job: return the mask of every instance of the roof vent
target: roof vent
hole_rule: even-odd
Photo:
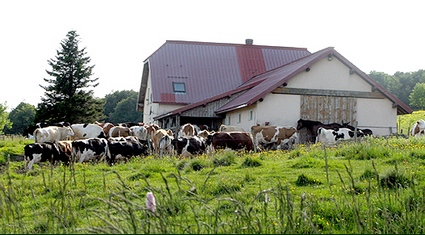
[[[253,45],[253,39],[246,39],[245,41],[246,45]]]

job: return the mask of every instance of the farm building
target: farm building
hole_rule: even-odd
[[[331,46],[311,54],[306,48],[279,47],[256,45],[248,38],[245,44],[234,44],[180,41],[168,41],[145,60],[138,99],[137,110],[142,111],[145,123],[156,123],[165,128],[176,130],[185,123],[204,124],[216,130],[221,124],[240,126],[248,132],[253,125],[295,126],[300,118],[328,123],[335,122],[348,122],[361,128],[371,129],[375,135],[386,135],[397,132],[396,114],[412,113],[411,109],[345,58]]]

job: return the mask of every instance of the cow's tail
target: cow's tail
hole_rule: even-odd
[[[106,144],[105,151],[105,156],[106,154],[105,158],[105,162],[111,165],[113,164],[112,159],[112,158],[109,148],[109,144]]]
[[[37,138],[39,131],[40,130],[36,129],[33,134],[34,134],[34,142],[37,143],[38,143],[38,138]]]
[[[162,138],[161,139],[159,143],[160,155],[161,156],[163,156],[163,152],[164,150],[169,148],[171,145],[171,137],[168,135],[166,135]]]

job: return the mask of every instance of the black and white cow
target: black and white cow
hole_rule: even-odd
[[[87,139],[74,140],[72,144],[72,151],[73,161],[79,163],[102,159],[102,158],[106,161],[110,160],[111,158],[109,147],[107,139],[101,138],[91,138]]]
[[[317,131],[316,143],[320,142],[326,145],[334,145],[340,140],[350,140],[354,138],[355,136],[355,132],[348,128],[328,129],[323,128],[325,127],[319,127]],[[357,133],[357,137],[363,137],[364,135],[362,131],[358,130]]]
[[[45,162],[49,161],[52,165],[53,164],[59,161],[68,162],[69,158],[64,154],[56,143],[46,142],[41,143],[35,143],[29,144],[24,147],[24,158],[26,161],[26,168],[31,171],[33,164],[40,162]]]
[[[175,149],[176,153],[182,157],[186,157],[205,153],[206,149],[206,145],[202,138],[197,136],[193,136],[191,137],[182,137],[173,139],[171,142]]]
[[[71,127],[74,132],[74,139],[76,140],[80,139],[99,138],[107,138],[105,132],[104,134],[103,128],[96,124],[89,124],[85,123],[87,124],[72,124]]]
[[[147,140],[142,140],[137,137],[133,136],[129,136],[127,137],[109,137],[108,140],[109,149],[111,158],[107,160],[109,160],[109,165],[113,165],[117,159],[128,159],[134,156],[144,156],[148,155],[148,148],[149,148]]]

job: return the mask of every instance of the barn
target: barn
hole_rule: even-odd
[[[296,126],[300,118],[328,123],[335,122],[348,122],[361,128],[371,129],[375,135],[387,135],[397,132],[396,118],[398,114],[412,113],[411,109],[349,61],[332,47],[325,48],[312,54],[305,48],[280,47],[255,45],[252,40],[247,39],[245,44],[232,44],[178,41],[168,41],[144,61],[144,66],[138,101],[137,110],[144,112],[144,123],[158,123],[164,128],[176,130],[185,123],[205,124],[216,130],[220,124],[239,126],[248,131],[254,125]]]

